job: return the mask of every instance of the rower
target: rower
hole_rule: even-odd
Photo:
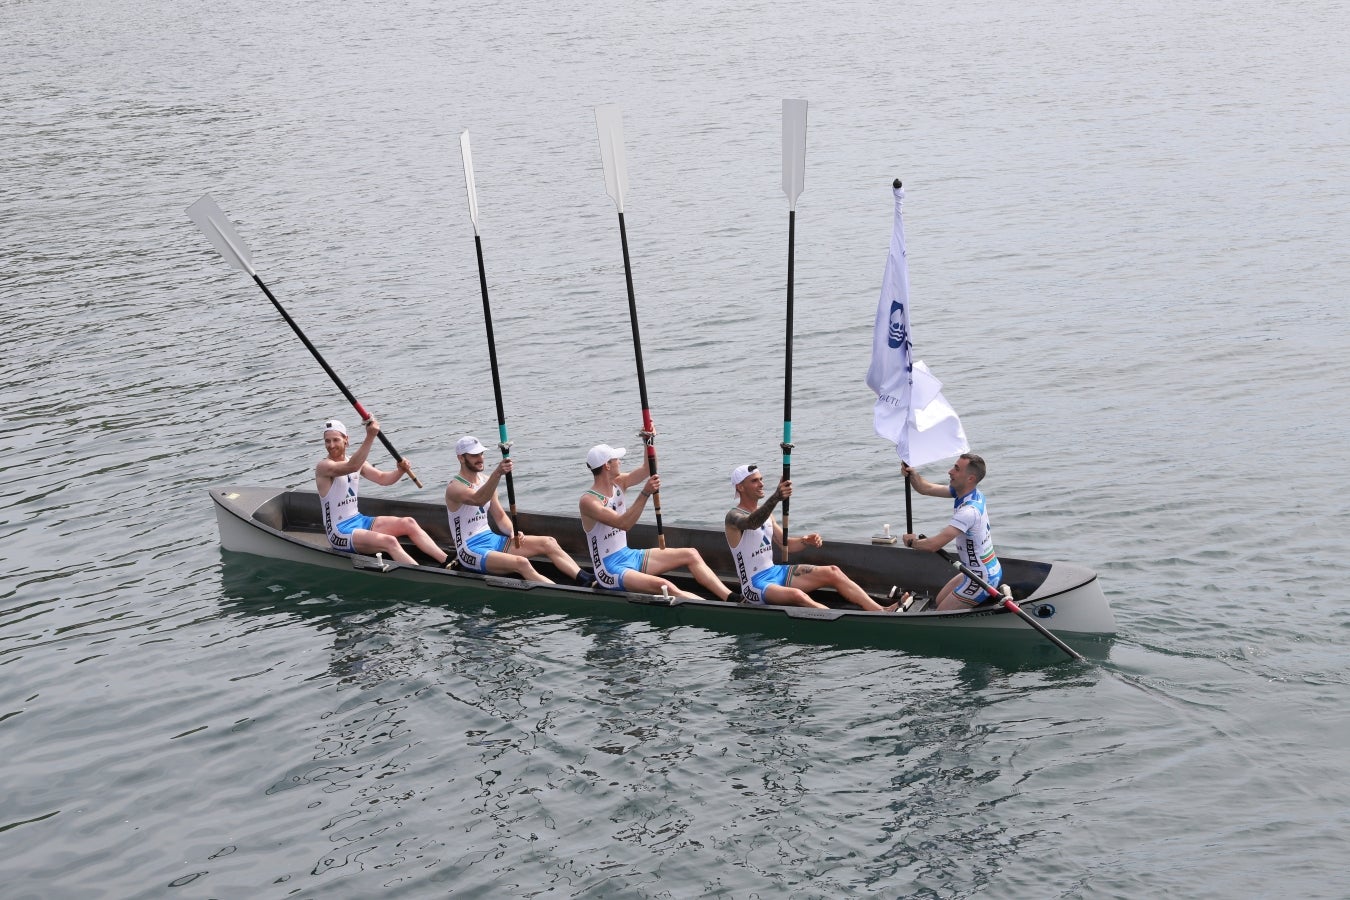
[[[446,488],[445,499],[450,527],[460,566],[466,570],[485,574],[512,575],[528,581],[551,584],[555,582],[535,570],[528,559],[540,556],[547,557],[564,576],[581,586],[588,587],[594,583],[594,577],[575,562],[552,536],[526,534],[516,529],[500,503],[497,492],[501,478],[513,470],[513,460],[504,457],[490,474],[485,475],[484,446],[476,437],[466,435],[457,441],[454,449],[461,468]]]
[[[396,470],[381,471],[366,460],[379,431],[379,423],[372,416],[364,422],[365,438],[355,453],[348,458],[348,432],[341,421],[332,418],[322,425],[326,456],[315,466],[315,483],[321,501],[324,527],[331,546],[340,552],[369,554],[382,553],[405,565],[418,565],[417,561],[403,549],[398,538],[407,536],[424,553],[443,566],[449,557],[412,517],[388,516],[373,517],[358,514],[358,486],[362,477],[384,486],[390,486],[412,471],[410,461],[400,458]]]
[[[988,471],[984,460],[976,454],[963,453],[948,472],[949,484],[941,485],[928,481],[906,463],[902,462],[902,470],[916,491],[925,495],[954,498],[954,511],[949,524],[934,537],[920,537],[908,532],[903,537],[904,545],[915,549],[936,552],[958,538],[957,551],[962,562],[981,579],[996,588],[1000,585],[1002,569],[993,545],[985,497],[977,486]],[[938,593],[934,607],[939,611],[972,608],[991,599],[985,589],[975,580],[962,573],[952,578]]]
[[[862,587],[847,577],[839,566],[789,565],[773,565],[773,547],[777,546],[791,553],[810,547],[823,547],[823,537],[814,532],[784,540],[783,530],[773,515],[773,509],[780,501],[792,496],[791,480],[782,480],[768,499],[759,504],[765,493],[763,476],[756,465],[741,465],[732,471],[731,480],[738,504],[727,513],[724,522],[724,531],[741,584],[741,593],[748,603],[828,608],[811,598],[807,592],[829,586],[848,602],[864,610],[894,612],[902,600],[884,607],[871,598]]]
[[[639,550],[627,547],[627,533],[637,522],[649,498],[660,490],[660,476],[649,475],[647,463],[626,473],[621,471],[620,462],[627,450],[599,443],[588,451],[586,463],[593,476],[593,486],[582,495],[579,504],[582,524],[599,588],[654,594],[666,593],[689,599],[702,599],[697,595],[683,590],[661,575],[677,568],[686,568],[698,583],[719,600],[727,601],[732,594],[694,548],[666,548]],[[640,493],[630,508],[626,505],[625,490],[641,484]]]

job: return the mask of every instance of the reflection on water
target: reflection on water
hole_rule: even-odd
[[[763,881],[826,890],[951,878],[951,848],[987,845],[962,878],[981,885],[1034,833],[1010,834],[995,809],[1018,792],[1019,780],[987,745],[999,732],[984,721],[985,710],[1007,698],[1096,678],[1091,667],[1037,664],[1024,651],[1010,667],[968,651],[966,659],[793,642],[759,634],[730,634],[598,617],[503,613],[491,609],[494,598],[428,604],[416,586],[364,581],[315,569],[274,564],[226,552],[221,570],[225,611],[276,626],[282,617],[329,637],[329,664],[309,681],[328,698],[327,711],[301,727],[308,740],[267,790],[268,801],[305,808],[310,827],[331,847],[307,869],[279,873],[285,879],[359,870],[411,891],[434,883],[487,892],[506,884],[526,889],[642,891],[655,858],[714,867],[708,889],[733,891]],[[429,746],[429,734],[458,734],[451,745]]]

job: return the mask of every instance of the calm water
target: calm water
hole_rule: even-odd
[[[0,842],[5,896],[1125,897],[1346,896],[1350,717],[1345,404],[1350,61],[1342,49],[1350,14],[1339,2],[1011,3],[480,4],[0,0],[0,323],[3,575],[0,579]],[[261,273],[429,482],[383,492],[433,500],[453,467],[448,441],[467,431],[490,437],[495,419],[456,135],[469,126],[521,505],[568,512],[587,483],[580,456],[593,442],[628,442],[639,421],[616,222],[600,168],[592,106],[623,105],[631,186],[627,218],[670,519],[713,524],[728,503],[724,472],[746,459],[773,464],[781,425],[782,305],[787,217],[780,185],[780,99],[810,99],[806,189],[798,206],[794,524],[853,539],[904,517],[893,454],[871,434],[865,356],[890,228],[890,179],[906,179],[915,340],[991,467],[987,493],[1005,554],[1081,561],[1099,570],[1122,629],[1095,664],[1070,664],[1045,647],[869,648],[611,619],[520,615],[498,598],[461,602],[222,553],[205,488],[225,481],[308,486],[322,418],[348,411],[255,287],[211,252],[182,209],[209,190],[237,222]],[[942,504],[924,500],[918,526],[940,526]]]

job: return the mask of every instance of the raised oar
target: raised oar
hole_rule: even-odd
[[[1009,593],[1005,594],[992,586],[958,559],[940,547],[936,552],[989,594],[1000,601],[999,605],[1007,608],[1074,659],[1083,660],[1083,656],[1071,648],[1017,604]]]
[[[807,121],[807,101],[786,99],[783,102],[783,189],[789,204],[788,264],[786,294],[786,325],[783,440],[780,445],[782,452],[782,480],[789,481],[791,476],[792,428],[791,398],[792,394],[794,293],[795,223],[795,208],[797,199],[804,187],[804,173]],[[784,563],[788,560],[789,509],[790,497],[782,500],[782,524],[784,547]]]
[[[596,107],[595,112],[607,193],[614,200],[617,209],[623,256],[629,309],[643,422],[642,438],[645,446],[649,476],[657,475],[657,461],[655,445],[655,433],[647,394],[638,320],[624,216],[624,199],[627,188],[627,177],[624,155],[621,111],[615,103]],[[659,492],[652,494],[659,548],[665,549],[660,496]]]
[[[460,140],[470,215],[473,224],[478,268],[491,371],[499,430],[499,445],[503,459],[508,459],[511,445],[508,439],[490,306],[478,219],[478,208],[469,133],[466,129],[461,135]],[[505,476],[509,503],[509,513],[514,533],[516,518],[516,504],[512,474],[508,472]]]
[[[205,234],[214,246],[231,265],[249,274],[364,421],[372,418],[278,301],[253,268],[249,248],[236,232],[226,216],[208,193],[186,208],[188,216]],[[401,464],[404,459],[381,430],[377,436],[396,461]],[[409,476],[419,488],[423,483],[409,470]]]

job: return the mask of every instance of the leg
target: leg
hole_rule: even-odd
[[[767,587],[763,593],[765,600],[772,605],[795,606],[807,607],[824,609],[829,607],[812,599],[803,591],[797,588],[774,584]]]
[[[351,532],[352,545],[355,550],[363,554],[370,555],[381,553],[404,565],[417,565],[416,561],[402,548],[397,538],[392,535],[364,529],[357,529]]]
[[[985,594],[983,590],[972,584],[967,587],[965,574],[957,574],[942,589],[939,593],[935,604],[935,610],[942,611],[971,609],[983,602]],[[966,596],[967,593],[975,594],[974,599]]]
[[[399,517],[381,516],[373,520],[371,530],[396,537],[404,536],[409,537],[418,548],[442,565],[447,561],[448,556],[412,517]]]
[[[713,594],[716,599],[725,601],[730,593],[730,589],[720,581],[698,552],[692,548],[668,548],[649,550],[645,570],[649,574],[659,575],[677,568],[686,568],[700,585]]]
[[[503,551],[488,551],[486,558],[486,568],[489,573],[503,575],[511,574],[528,581],[550,584],[555,583],[536,571],[526,557]]]
[[[561,547],[555,538],[542,535],[521,535],[519,547],[515,547],[509,543],[508,548],[522,556],[531,558],[543,556],[549,559],[566,578],[575,579],[580,567]]]
[[[794,567],[791,585],[807,592],[820,587],[828,586],[834,589],[846,601],[867,611],[893,611],[898,608],[898,603],[885,607],[878,604],[857,584],[847,577],[838,566],[827,566],[799,565]]]
[[[704,599],[697,595],[681,590],[672,582],[657,575],[649,574],[633,569],[624,569],[622,576],[623,589],[629,591],[652,594],[661,594],[663,585],[671,595],[687,599]]]

